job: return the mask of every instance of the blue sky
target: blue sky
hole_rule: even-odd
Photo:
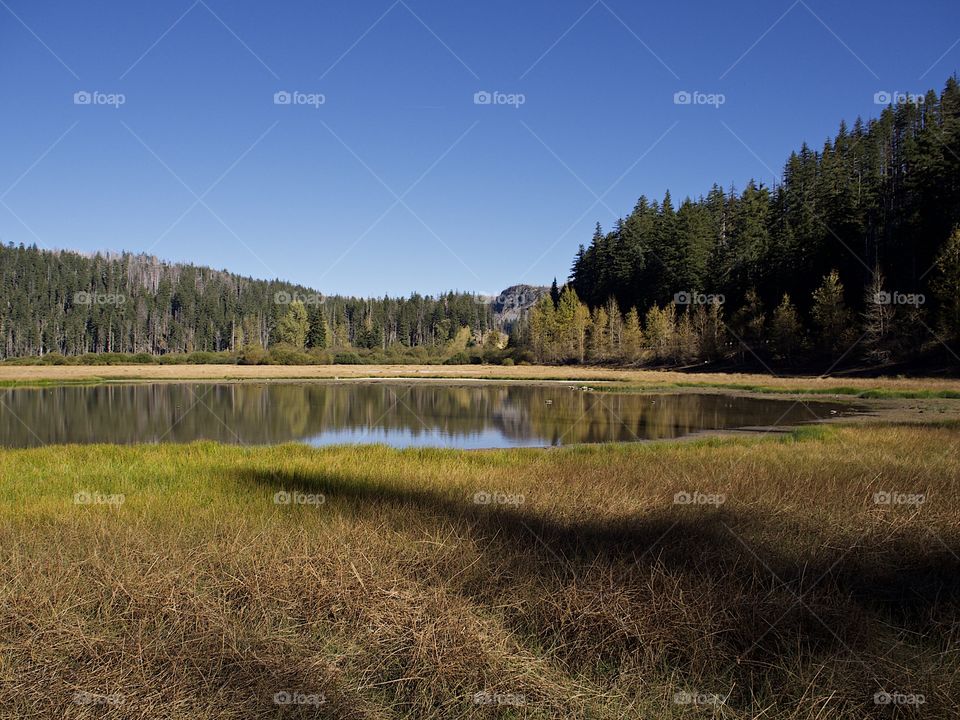
[[[370,295],[463,290],[494,292],[517,282],[544,283],[565,277],[578,244],[588,242],[597,220],[607,227],[643,194],[660,199],[667,188],[676,200],[705,193],[713,182],[742,187],[751,176],[770,183],[790,151],[804,141],[819,147],[843,119],[877,115],[876,92],[937,90],[960,66],[960,4],[953,0],[894,0],[643,3],[620,0],[379,0],[316,2],[233,0],[0,0],[0,241],[85,251],[123,249],[265,277],[282,277],[329,292]],[[699,91],[702,103],[676,104],[675,93]],[[288,104],[275,104],[275,92],[301,93]],[[477,92],[502,93],[491,103],[475,103]]]

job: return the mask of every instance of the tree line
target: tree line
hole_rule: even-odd
[[[956,341],[960,331],[960,89],[952,76],[939,95],[935,92],[885,108],[877,119],[840,125],[837,135],[816,151],[805,144],[785,164],[782,180],[771,188],[752,180],[741,191],[713,186],[704,198],[686,198],[676,207],[668,191],[661,201],[641,197],[631,212],[606,233],[598,224],[590,245],[579,247],[567,286],[585,307],[577,311],[571,298],[554,291],[552,309],[540,304],[527,323],[525,340],[539,360],[573,360],[615,356],[622,360],[671,354],[673,359],[714,357],[726,346],[731,353],[769,359],[814,355],[838,359],[856,343],[855,354],[879,361],[904,358],[931,343]],[[671,323],[674,327],[669,354],[661,337]],[[638,330],[643,332],[642,352],[636,351]]]
[[[10,245],[0,245],[0,358],[97,353],[137,353],[153,355],[205,352],[241,352],[288,344],[299,350],[327,348],[446,347],[463,337],[464,329],[479,340],[495,326],[490,306],[469,293],[449,292],[436,297],[413,294],[407,298],[362,298],[321,295],[317,290],[277,280],[259,280],[205,267],[163,262],[154,257],[127,253],[89,256],[71,252]]]

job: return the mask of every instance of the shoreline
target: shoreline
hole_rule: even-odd
[[[209,380],[232,381],[255,380],[376,380],[391,379],[414,380],[464,380],[603,383],[611,388],[650,389],[655,388],[671,391],[699,390],[748,391],[752,393],[785,394],[805,393],[856,397],[858,393],[869,392],[904,396],[912,393],[929,396],[939,394],[960,399],[960,379],[887,377],[869,378],[838,378],[814,376],[797,376],[785,377],[766,374],[734,373],[687,373],[678,371],[608,368],[588,366],[403,365],[86,365],[42,366],[0,365],[0,385],[15,386],[81,383]]]

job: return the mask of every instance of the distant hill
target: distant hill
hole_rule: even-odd
[[[54,251],[0,244],[0,359],[51,354],[78,355],[89,353],[145,353],[153,355],[176,353],[233,351],[250,346],[264,346],[285,341],[308,349],[329,347],[386,348],[390,346],[444,346],[468,326],[476,339],[496,327],[491,306],[470,293],[448,292],[435,297],[413,294],[406,298],[363,298],[322,295],[318,290],[279,280],[259,280],[192,264],[168,263],[151,256],[123,253],[87,255],[69,251]]]

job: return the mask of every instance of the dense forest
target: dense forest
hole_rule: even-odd
[[[408,347],[446,347],[470,328],[469,342],[492,330],[493,318],[490,307],[470,294],[451,292],[436,298],[414,294],[407,298],[364,299],[320,295],[316,290],[280,281],[257,280],[203,267],[162,262],[153,257],[129,254],[85,256],[77,253],[0,245],[0,358],[53,355],[75,356],[87,353],[141,353],[155,355],[249,350],[283,343],[298,349],[327,348],[383,348],[395,344]]]
[[[952,76],[939,96],[935,93],[884,109],[878,119],[841,124],[837,135],[816,151],[805,144],[786,161],[782,179],[773,189],[751,180],[742,191],[714,186],[705,197],[686,198],[676,208],[668,191],[661,202],[641,197],[631,212],[606,233],[598,226],[589,247],[580,246],[565,293],[554,289],[552,303],[540,303],[525,332],[538,360],[658,359],[680,361],[746,353],[773,360],[805,354],[838,358],[856,345],[853,354],[882,362],[914,353],[925,344],[955,340],[960,326],[960,138],[960,86]]]

